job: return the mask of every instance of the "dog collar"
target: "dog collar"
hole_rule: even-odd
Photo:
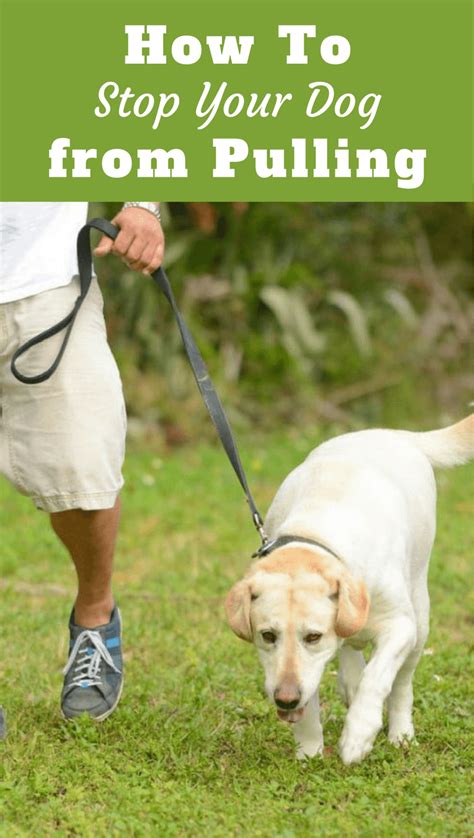
[[[284,535],[272,540],[264,542],[257,551],[252,554],[252,558],[264,558],[275,550],[294,542],[308,544],[317,547],[322,548],[339,560],[340,560],[340,556],[324,543],[311,539],[299,536],[289,535]]]

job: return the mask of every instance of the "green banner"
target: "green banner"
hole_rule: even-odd
[[[350,0],[273,2],[237,0],[216,2],[72,0],[2,0],[2,115],[1,200],[129,200],[372,201],[465,201],[472,197],[471,42],[470,4],[461,0]]]

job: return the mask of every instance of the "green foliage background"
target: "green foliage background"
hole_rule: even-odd
[[[295,425],[328,421],[347,426],[382,424],[434,424],[465,413],[473,392],[472,341],[474,317],[471,244],[473,207],[465,204],[396,204],[220,203],[162,205],[167,241],[165,265],[181,307],[236,425],[265,429],[285,423]],[[159,434],[170,443],[212,433],[183,354],[179,334],[167,304],[149,280],[132,273],[113,256],[96,266],[105,296],[109,336],[124,379],[131,433]],[[93,204],[90,213],[111,218],[119,210],[119,204]]]

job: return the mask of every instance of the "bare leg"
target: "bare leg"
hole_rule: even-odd
[[[72,510],[51,514],[51,523],[55,532],[70,554],[76,568],[78,579],[78,592],[75,604],[75,622],[89,629],[109,622],[114,603],[111,586],[114,552],[120,517],[120,499],[118,498],[114,508],[94,511]]]

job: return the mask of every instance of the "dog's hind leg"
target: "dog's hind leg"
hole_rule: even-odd
[[[297,751],[296,755],[299,760],[318,755],[322,755],[324,746],[323,737],[323,731],[320,719],[319,696],[318,691],[308,702],[303,718],[292,726],[297,746]]]
[[[361,677],[365,666],[365,661],[363,653],[347,645],[343,645],[339,651],[338,689],[343,700],[348,708],[351,704],[360,682]]]

